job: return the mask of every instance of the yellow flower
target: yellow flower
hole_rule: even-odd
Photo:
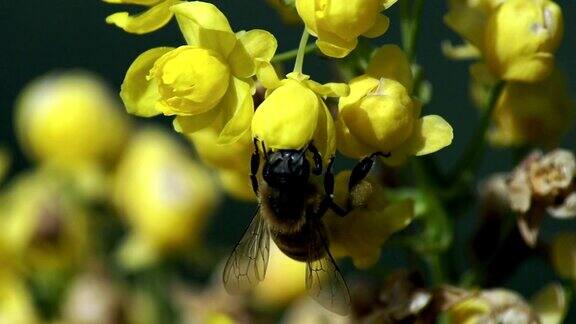
[[[271,241],[270,252],[270,259],[265,278],[255,289],[254,296],[258,304],[276,308],[285,306],[298,297],[304,294],[306,290],[305,286],[306,264],[302,262],[295,261],[282,253],[273,241]]]
[[[335,155],[336,142],[333,118],[322,98],[329,97],[340,97],[348,94],[349,90],[348,86],[344,84],[329,83],[322,85],[312,80],[309,80],[309,76],[294,72],[288,74],[286,79],[278,80],[271,64],[267,63],[259,69],[258,78],[268,90],[265,101],[258,107],[252,122],[252,133],[253,137],[263,142],[267,149],[292,149],[299,150],[304,148],[312,141],[326,161]]]
[[[485,38],[485,60],[491,70],[503,80],[531,82],[540,81],[548,77],[554,68],[554,54],[560,44],[563,33],[563,21],[561,9],[557,4],[549,0],[508,0],[498,7],[490,17],[487,22]]]
[[[443,49],[445,54],[450,57],[455,59],[480,58],[480,52],[484,47],[484,37],[487,19],[491,14],[504,0],[449,0],[449,11],[444,17],[445,24],[465,39],[466,43],[455,47],[448,42],[443,42]]]
[[[250,132],[244,133],[240,139],[234,143],[221,145],[217,144],[218,136],[218,127],[214,125],[187,135],[193,144],[200,159],[205,164],[216,169],[220,183],[226,192],[235,198],[242,200],[255,201],[256,197],[252,189],[251,182],[248,176],[250,173],[250,158],[253,150],[253,146]]]
[[[172,18],[174,14],[168,9],[173,5],[174,5],[182,1],[176,0],[102,0],[105,2],[116,4],[134,4],[149,7],[146,11],[137,15],[131,15],[127,12],[120,12],[112,14],[106,18],[106,22],[117,26],[130,33],[141,34],[152,32],[166,25]]]
[[[0,242],[5,253],[9,255],[7,260],[24,266],[35,276],[42,277],[46,275],[44,279],[51,278],[53,273],[63,274],[80,266],[86,257],[88,248],[88,213],[81,202],[71,191],[70,183],[60,177],[58,173],[53,173],[49,170],[39,169],[31,173],[22,175],[7,187],[7,191],[3,199],[0,214],[0,226],[3,232]]]
[[[249,128],[254,111],[252,95],[253,85],[251,77],[255,75],[257,61],[269,62],[273,56],[277,46],[275,38],[268,32],[261,30],[244,31],[234,34],[224,14],[211,4],[196,1],[183,3],[170,7],[188,44],[175,49],[164,47],[154,48],[143,53],[133,62],[126,74],[120,93],[128,112],[139,116],[150,117],[160,114],[176,116],[175,127],[178,132],[191,133],[211,125],[218,118],[222,121],[218,141],[222,144],[231,143],[239,139]]]
[[[208,173],[188,156],[187,152],[168,136],[156,130],[145,130],[135,136],[117,170],[114,193],[115,201],[131,229],[131,233],[120,253],[121,260],[127,267],[136,267],[149,264],[156,261],[167,252],[193,248],[199,244],[217,198],[213,182]]]
[[[550,147],[556,146],[572,124],[574,103],[569,96],[565,78],[559,70],[555,70],[550,77],[542,81],[534,83],[507,82],[496,104],[494,115],[495,123],[489,134],[489,139],[493,144],[501,146],[511,146],[529,144]]]
[[[29,324],[40,323],[39,319],[34,308],[33,298],[27,289],[25,281],[19,276],[3,266],[0,269],[0,318],[3,323],[18,324]]]
[[[120,151],[127,135],[128,126],[127,120],[109,91],[96,76],[86,72],[72,71],[59,74],[51,74],[44,76],[33,82],[22,91],[16,107],[16,127],[18,139],[27,155],[36,160],[43,162],[51,161],[57,164],[70,166],[75,164],[87,162],[101,162],[115,158]]]
[[[389,26],[389,18],[380,13],[394,4],[398,0],[360,0],[338,1],[303,0],[296,0],[296,6],[298,13],[304,22],[309,33],[318,38],[316,43],[318,47],[325,55],[338,58],[345,57],[356,47],[359,36],[363,36],[373,38],[380,36],[386,32]]]
[[[353,209],[346,217],[341,217],[330,211],[323,218],[329,235],[330,249],[335,258],[350,256],[357,268],[367,268],[375,264],[379,260],[381,246],[393,233],[401,230],[410,224],[414,216],[414,208],[412,200],[405,200],[397,202],[390,202],[385,193],[384,189],[375,178],[369,177],[364,180],[349,194],[348,185],[351,171],[343,171],[335,177],[335,202],[345,207],[350,197]]]
[[[552,243],[551,256],[551,260],[555,271],[560,277],[574,281],[576,281],[576,232],[565,232],[556,235]]]
[[[432,115],[420,117],[421,104],[410,97],[413,86],[413,80],[408,60],[402,51],[395,45],[385,45],[376,52],[371,61],[365,74],[351,80],[350,85],[350,95],[341,98],[339,104],[339,115],[336,125],[338,140],[338,149],[345,155],[355,158],[360,158],[375,152],[391,153],[391,157],[384,159],[386,163],[393,165],[402,163],[408,156],[415,155],[419,156],[435,152],[451,143],[453,136],[452,128],[441,116]]]

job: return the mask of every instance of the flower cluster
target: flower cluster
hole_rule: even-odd
[[[554,148],[571,124],[573,101],[568,97],[566,82],[555,62],[555,54],[561,43],[563,32],[563,18],[561,8],[552,0],[504,0],[500,1],[484,0],[479,1],[461,0],[454,0],[449,2],[450,10],[444,17],[445,23],[465,40],[464,45],[454,46],[447,42],[442,45],[447,56],[457,59],[481,59],[471,66],[473,97],[480,107],[486,109],[490,89],[500,88],[492,104],[494,125],[490,134],[490,139],[493,144],[500,146],[518,146],[526,144],[533,144]]]

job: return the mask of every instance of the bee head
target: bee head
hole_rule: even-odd
[[[301,186],[307,183],[310,172],[310,165],[305,156],[305,150],[278,150],[280,151],[270,153],[267,158],[263,168],[263,178],[270,186],[278,188],[295,187]]]

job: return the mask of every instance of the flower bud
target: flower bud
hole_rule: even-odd
[[[357,45],[357,38],[362,35],[368,37],[377,37],[385,33],[389,26],[389,19],[380,12],[394,4],[397,0],[367,0],[333,1],[323,2],[315,0],[296,0],[296,6],[298,13],[304,22],[309,33],[319,38],[316,43],[319,49],[326,55],[339,58],[344,57],[350,53]]]
[[[531,82],[540,81],[548,77],[554,68],[554,55],[560,44],[563,32],[563,19],[560,7],[551,0],[509,0],[502,3],[490,17],[487,23],[484,42],[485,52],[485,59],[491,70],[503,80]]]
[[[18,138],[26,153],[33,159],[44,162],[48,161],[63,165],[69,166],[83,162],[102,162],[115,158],[121,149],[127,134],[127,120],[120,110],[120,106],[113,99],[112,94],[100,80],[90,73],[77,71],[58,74],[49,74],[34,81],[23,90],[16,107],[16,126]]]

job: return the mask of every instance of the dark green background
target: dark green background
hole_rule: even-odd
[[[109,14],[126,7],[106,4],[95,0],[0,0],[0,144],[7,145],[14,155],[14,171],[22,170],[29,166],[16,145],[12,124],[14,102],[21,88],[32,79],[47,72],[80,67],[98,73],[118,90],[127,67],[138,54],[152,47],[167,45],[178,46],[183,40],[174,22],[157,32],[143,36],[131,35],[105,23],[104,19]],[[440,114],[452,124],[455,134],[454,144],[437,155],[445,170],[463,149],[472,133],[478,117],[468,98],[468,63],[449,61],[440,52],[440,42],[446,39],[459,40],[442,22],[442,16],[446,11],[445,0],[427,0],[424,10],[418,48],[418,58],[434,88],[433,100],[425,109],[425,114]],[[297,46],[301,30],[301,26],[289,27],[284,25],[276,14],[260,0],[231,0],[227,1],[213,1],[228,17],[235,30],[259,28],[271,31],[279,39],[279,51],[289,50]],[[563,8],[565,16],[565,38],[558,55],[559,65],[571,78],[576,70],[576,37],[574,33],[576,18],[576,3],[571,0],[558,1]],[[540,261],[531,261],[509,282],[509,286],[529,295],[545,283],[553,279],[551,271]],[[511,154],[506,151],[491,150],[485,158],[481,174],[510,168]],[[321,81],[328,81],[330,74],[325,61],[317,58],[307,58],[303,71]],[[398,43],[399,30],[398,9],[396,5],[390,12],[393,28],[377,41],[383,43]],[[223,231],[224,235],[217,238],[232,243],[241,230],[216,222],[215,232]],[[458,238],[468,237],[472,227],[473,221],[466,221],[459,225]],[[250,209],[228,204],[225,208],[233,214],[242,214]],[[574,149],[574,131],[565,141],[564,147]],[[551,228],[567,227],[567,223],[552,222]],[[571,94],[576,94],[576,81],[570,80]],[[549,237],[551,231],[544,231],[544,238]],[[229,214],[226,218],[238,216]]]

